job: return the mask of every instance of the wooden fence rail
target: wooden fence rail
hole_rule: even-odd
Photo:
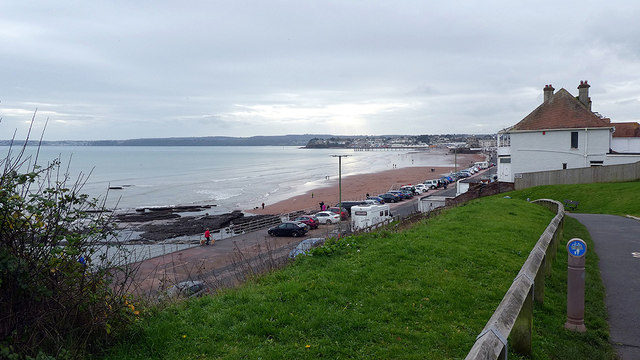
[[[475,343],[466,357],[467,360],[478,359],[507,359],[508,344],[510,340],[512,349],[520,354],[531,355],[531,346],[534,302],[543,303],[544,297],[544,284],[545,276],[550,274],[552,262],[555,258],[558,244],[563,235],[564,209],[561,203],[551,199],[540,199],[532,202],[549,208],[557,214],[548,226],[530,253],[526,261],[494,313],[478,336]]]

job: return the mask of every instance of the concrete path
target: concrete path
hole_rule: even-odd
[[[567,215],[579,220],[588,230],[594,243],[595,250],[600,259],[599,265],[606,292],[605,301],[609,318],[611,340],[619,355],[622,360],[640,359],[640,221],[634,219],[612,215],[567,213]]]

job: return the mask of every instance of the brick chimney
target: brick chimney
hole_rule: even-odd
[[[552,97],[555,89],[549,84],[550,85],[545,85],[544,90],[543,88],[544,99],[543,103],[547,103]]]
[[[591,110],[591,100],[589,96],[589,90],[590,86],[587,82],[587,80],[583,80],[585,81],[580,81],[580,85],[578,87],[579,92],[578,99],[581,102],[590,110]]]

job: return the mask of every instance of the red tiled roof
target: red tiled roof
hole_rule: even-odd
[[[572,95],[566,89],[560,89],[546,102],[542,104],[509,130],[511,131],[526,130],[564,129],[587,128],[612,127],[608,119],[602,119],[591,111],[585,105]]]
[[[612,126],[615,126],[615,131],[612,136],[615,137],[640,137],[640,124],[637,122],[628,122],[624,123],[611,123]]]

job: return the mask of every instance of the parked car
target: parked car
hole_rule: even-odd
[[[418,193],[415,187],[416,186],[410,185],[405,185],[400,188],[400,190],[405,190],[410,192],[415,195],[416,194]]]
[[[389,193],[396,194],[397,194],[403,199],[408,199],[413,197],[413,193],[411,191],[405,190],[390,190]]]
[[[294,259],[297,255],[306,255],[308,251],[315,247],[322,246],[325,242],[325,238],[310,238],[302,241],[292,250],[290,252],[288,256],[290,259]]]
[[[398,196],[400,201],[406,199],[406,197],[404,193],[402,191],[398,190],[391,190],[386,193],[397,195],[395,196]]]
[[[306,224],[295,221],[288,221],[281,224],[268,229],[268,234],[271,236],[291,236],[296,237],[303,236],[307,233],[308,229]]]
[[[433,180],[428,180],[424,181],[424,185],[431,189],[436,189],[442,186],[442,184],[441,180],[437,179],[431,179]]]
[[[424,184],[417,184],[414,186],[418,193],[422,193],[427,192],[429,188]]]
[[[316,213],[315,216],[320,224],[329,224],[338,223],[340,220],[340,215],[337,214],[330,211],[323,211]]]
[[[385,203],[384,199],[378,196],[371,196],[367,197],[367,200],[372,200],[376,201],[380,204],[384,204]]]
[[[382,199],[386,203],[394,203],[398,201],[399,201],[397,196],[393,195],[394,194],[384,193],[386,194],[381,194],[377,196]]]
[[[197,297],[202,295],[208,290],[202,281],[184,281],[170,287],[158,297],[162,300],[179,297]]]
[[[307,215],[302,215],[297,217],[293,220],[296,221],[301,222],[309,226],[310,229],[317,229],[319,225],[319,224],[316,217],[314,220],[314,217]]]
[[[414,192],[410,190],[406,189],[401,189],[400,191],[402,192],[406,199],[410,199],[414,197]]]
[[[343,208],[347,211],[349,217],[350,215],[351,217],[351,207],[358,205],[362,205],[365,203],[362,201],[344,201],[341,203]]]
[[[340,215],[342,220],[347,220],[348,216],[348,212],[344,207],[341,209],[337,207],[330,207],[326,210]]]

